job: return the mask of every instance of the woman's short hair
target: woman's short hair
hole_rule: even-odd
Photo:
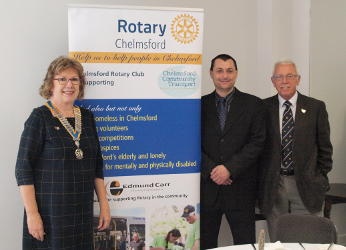
[[[47,70],[47,72],[43,82],[41,86],[40,85],[39,93],[43,98],[48,99],[52,96],[52,91],[54,77],[58,74],[67,69],[71,68],[76,70],[78,74],[79,79],[80,79],[78,99],[82,99],[84,97],[85,79],[83,67],[78,61],[68,57],[62,56],[60,56],[51,62]]]

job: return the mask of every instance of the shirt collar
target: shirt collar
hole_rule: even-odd
[[[294,95],[288,100],[287,101],[289,101],[291,103],[292,107],[296,107],[297,100],[298,96],[298,92],[296,91]],[[283,107],[284,105],[284,103],[286,100],[279,95],[278,94],[278,98],[280,107]]]
[[[233,88],[233,89],[226,97],[222,97],[218,94],[216,93],[218,92],[215,92],[216,100],[217,101],[224,98],[226,99],[226,102],[227,104],[230,103],[231,100],[235,92],[235,88]]]

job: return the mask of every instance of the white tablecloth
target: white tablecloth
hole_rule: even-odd
[[[295,243],[286,243],[277,242],[273,243],[265,243],[265,250],[317,250],[327,250],[329,246],[329,244],[315,244],[301,243],[303,244]],[[253,250],[258,249],[256,243],[254,246],[250,244],[246,244],[248,245],[238,245],[232,246],[215,248],[210,250]],[[335,244],[329,249],[332,250],[346,250],[346,247],[339,245]]]

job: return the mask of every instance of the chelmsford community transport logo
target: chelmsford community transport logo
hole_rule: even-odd
[[[171,32],[176,41],[183,44],[187,44],[192,42],[198,37],[199,33],[199,25],[196,19],[192,16],[188,14],[181,14],[176,17],[172,22],[171,27]]]
[[[195,71],[186,69],[184,65],[178,65],[180,66],[172,67],[168,68],[162,71],[159,77],[159,81],[158,81],[160,89],[167,94],[171,96],[178,97],[187,96],[192,94],[198,91],[200,79],[198,73]]]

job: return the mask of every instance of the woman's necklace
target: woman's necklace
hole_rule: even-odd
[[[75,117],[75,129],[73,129],[73,128],[69,122],[61,113],[58,108],[53,105],[51,101],[47,101],[46,105],[51,111],[54,116],[58,118],[60,122],[71,136],[77,148],[75,151],[75,155],[78,160],[83,159],[83,152],[81,148],[80,150],[80,139],[82,123],[81,120],[81,112],[79,107],[75,106],[73,108],[74,113]]]

